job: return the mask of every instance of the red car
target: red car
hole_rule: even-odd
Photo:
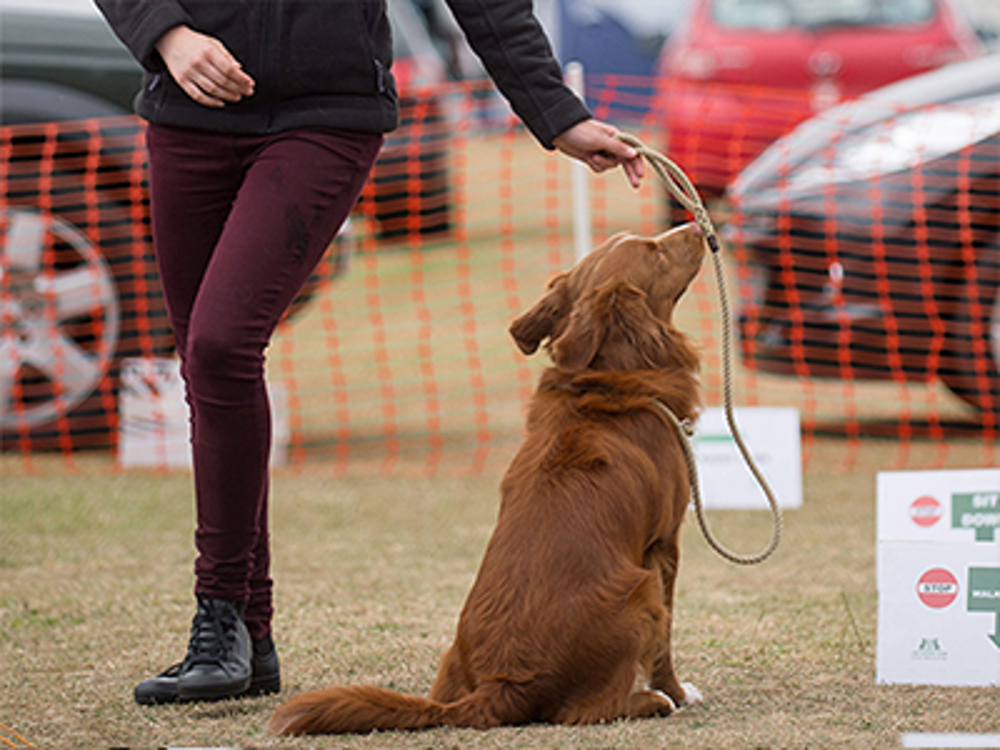
[[[694,0],[687,17],[665,45],[659,63],[659,76],[669,153],[709,196],[720,196],[730,180],[770,143],[819,110],[889,83],[952,62],[980,55],[984,49],[975,31],[954,0]]]

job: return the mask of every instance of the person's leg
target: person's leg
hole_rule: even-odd
[[[198,519],[196,572],[199,600],[222,600],[246,607],[243,617],[256,645],[270,642],[271,598],[268,541],[268,457],[270,445],[270,414],[263,377],[263,351],[274,329],[353,206],[381,144],[381,136],[328,132],[293,132],[258,139],[152,127],[149,137],[154,230],[161,276],[181,359],[191,411]],[[169,694],[160,683],[150,686],[156,699]],[[277,684],[276,658],[272,675]]]
[[[245,619],[252,636],[260,639],[270,633],[271,603],[267,520],[268,460],[271,434],[269,405],[264,379],[264,351],[278,322],[310,275],[354,205],[381,144],[381,136],[332,132],[297,131],[270,137],[246,154],[247,172],[209,264],[192,311],[188,335],[186,373],[195,422],[193,433],[198,514],[197,594],[247,603]]]
[[[158,271],[177,350],[184,367],[190,316],[206,271],[244,178],[245,166],[237,147],[238,139],[233,135],[156,125],[147,128],[152,231]]]
[[[186,382],[187,346],[191,314],[205,274],[244,177],[245,167],[237,149],[237,140],[231,135],[152,125],[147,129],[152,227],[159,274],[184,377]],[[142,681],[135,687],[135,699],[142,704],[170,703],[178,699],[181,675],[192,668],[202,652],[218,652],[215,643],[224,626],[232,632],[241,632],[238,671],[246,671],[249,636],[244,625],[238,624],[239,612],[233,602],[199,601],[185,660],[156,676]],[[277,679],[276,654],[268,665],[268,680]],[[247,674],[236,676],[238,688],[246,686]],[[188,389],[187,395],[194,425],[193,407]],[[222,695],[234,688],[224,683]]]

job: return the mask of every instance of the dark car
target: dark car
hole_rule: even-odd
[[[0,0],[0,43],[3,53],[0,143],[0,347],[0,437],[4,449],[61,449],[113,445],[120,361],[125,357],[170,355],[172,342],[150,246],[142,125],[128,113],[142,77],[139,68],[89,0]],[[394,5],[393,20],[409,43],[401,48],[396,71],[409,88],[402,93],[403,127],[388,140],[364,199],[382,234],[441,232],[450,227],[450,198],[445,137],[437,104],[428,87],[445,79],[444,67],[431,44]],[[353,246],[350,230],[340,236],[292,309],[294,315],[319,287],[344,271]]]
[[[774,144],[740,174],[728,191],[735,210],[728,237],[735,251],[750,264],[741,289],[742,356],[749,365],[771,372],[810,377],[928,381],[937,378],[995,425],[1000,417],[1000,55],[992,55],[913,77],[822,113]]]

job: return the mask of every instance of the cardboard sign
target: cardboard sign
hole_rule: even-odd
[[[124,467],[190,468],[192,464],[188,407],[184,397],[184,388],[178,360],[165,358],[129,358],[122,361],[119,411],[118,462]],[[286,390],[279,382],[268,385],[272,415],[272,449],[270,460],[271,466],[280,466],[286,463],[290,433]]]
[[[877,478],[877,516],[879,539],[887,541],[960,542],[992,542],[1000,536],[1000,469],[976,469],[955,471],[881,472]]]
[[[734,410],[734,416],[741,435],[755,461],[774,492],[781,508],[799,508],[802,503],[801,439],[799,413],[796,408],[742,407]],[[768,506],[764,495],[746,464],[728,427],[723,408],[709,408],[704,411],[697,424],[694,445],[704,507],[708,509],[744,509],[767,510]]]
[[[877,484],[879,624],[877,650],[877,682],[967,686],[1000,686],[1000,535],[997,521],[1000,514],[1000,469],[879,473]]]

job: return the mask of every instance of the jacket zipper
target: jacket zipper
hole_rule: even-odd
[[[373,12],[373,0],[362,0],[362,8],[364,24],[363,32],[366,36],[367,43],[366,45],[373,60],[376,68],[376,78],[377,90],[379,94],[385,94],[388,88],[387,75],[387,71],[384,61],[375,56],[375,51],[370,41],[372,33],[372,25],[374,21]],[[389,12],[386,8],[385,13]]]

